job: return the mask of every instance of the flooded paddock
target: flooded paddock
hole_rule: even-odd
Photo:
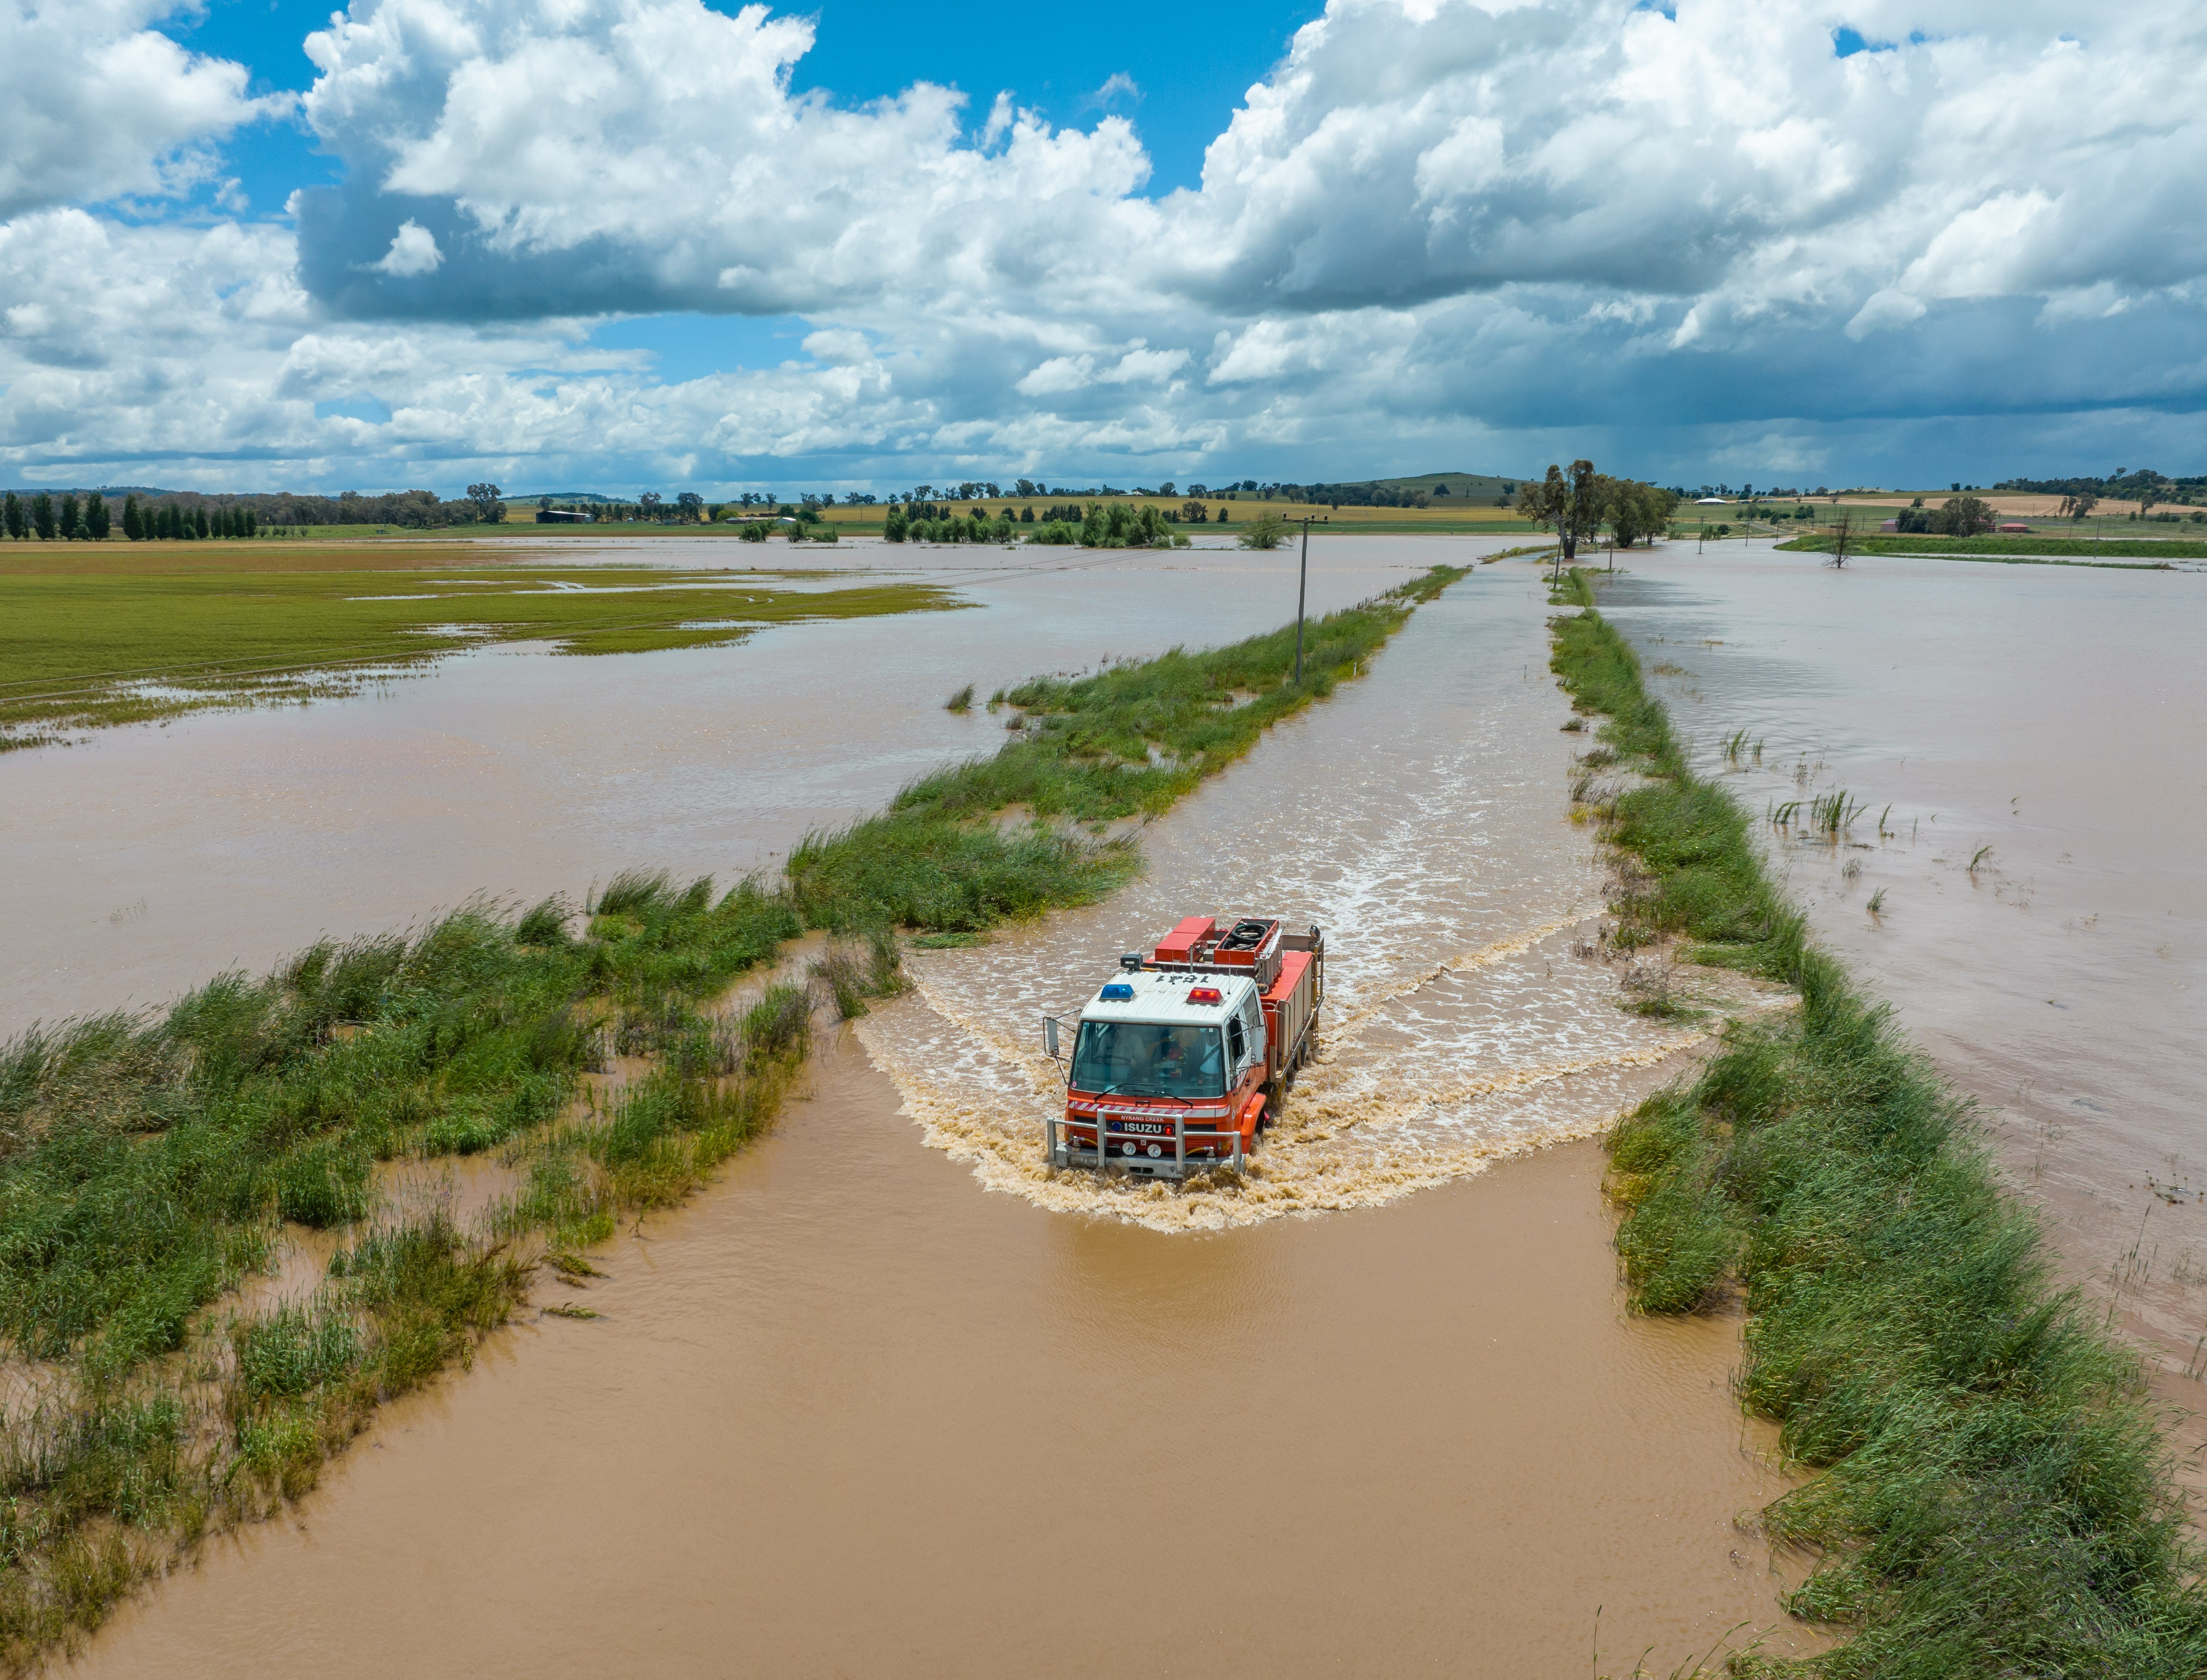
[[[157,1005],[230,966],[260,970],[314,940],[398,928],[483,892],[529,902],[640,864],[727,880],[775,862],[810,828],[842,823],[878,808],[904,783],[953,757],[992,752],[1002,739],[1002,717],[945,711],[944,700],[968,681],[984,696],[1027,676],[1245,637],[1294,616],[1295,559],[1287,552],[999,550],[853,543],[770,559],[942,582],[975,605],[973,610],[772,627],[731,647],[573,659],[521,644],[463,652],[365,695],[296,708],[207,714],[91,733],[75,745],[0,753],[0,913],[15,958],[0,974],[0,1034],[122,1005]],[[1344,607],[1439,563],[1500,545],[1448,539],[1369,543],[1349,539],[1313,555],[1312,610]],[[510,545],[517,568],[539,559],[753,567],[758,546],[712,538],[675,543]]]
[[[1785,1486],[1730,1397],[1735,1320],[1638,1321],[1623,1311],[1591,1132],[1689,1054],[1678,1028],[1624,1013],[1607,967],[1578,954],[1601,894],[1589,835],[1567,821],[1568,711],[1545,671],[1545,591],[1528,567],[1496,565],[1421,611],[1373,667],[1145,832],[1150,874],[1110,903],[1006,934],[982,948],[913,954],[916,992],[839,1032],[815,1063],[812,1093],[703,1197],[609,1245],[585,1324],[545,1317],[493,1341],[474,1371],[392,1408],[296,1516],[226,1540],[97,1637],[84,1672],[581,1674],[637,1668],[727,1674],[1546,1674],[1648,1662],[1666,1672],[1742,1625],[1778,1624],[1785,1561],[1737,1522]],[[1255,900],[1329,929],[1334,948],[1325,1053],[1248,1187],[1140,1191],[1042,1173],[1038,1012],[1075,1001],[1122,948],[1191,906],[1238,908]]]
[[[1844,788],[1860,809],[1836,837],[1765,822],[1768,849],[1824,938],[1984,1113],[2007,1180],[2048,1210],[2051,1234],[2069,1269],[2151,1349],[2167,1374],[2165,1397],[2197,1408],[2207,1319],[2207,1058],[2201,1050],[2207,988],[2207,745],[2197,726],[2207,711],[2207,579],[2196,573],[1870,558],[1835,571],[1813,556],[1732,546],[1631,556],[1627,574],[1600,591],[1601,607],[1632,640],[1702,768],[1726,777],[1758,816]],[[1740,762],[1726,761],[1723,742],[1744,731]]]

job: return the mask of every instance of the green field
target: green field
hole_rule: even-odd
[[[548,639],[568,655],[603,655],[728,644],[767,625],[955,608],[965,604],[940,587],[904,582],[805,592],[782,587],[793,574],[554,564],[431,565],[471,559],[464,544],[288,546],[261,542],[39,547],[0,555],[0,619],[9,628],[0,655],[0,749],[35,744],[74,729],[153,720],[212,708],[299,700],[349,691],[361,682],[473,645]]]
[[[1965,538],[1926,535],[1876,534],[1850,537],[1850,552],[1863,554],[1922,555],[1998,558],[2041,556],[2161,562],[2207,559],[2207,541],[2194,538],[2161,539],[2120,537],[2096,540],[2076,537],[2049,537],[2029,535],[1988,535]],[[1827,535],[1813,534],[1780,546],[1792,552],[1830,552],[1835,539]]]

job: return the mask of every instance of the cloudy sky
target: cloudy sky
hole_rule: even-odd
[[[2180,0],[1335,0],[1325,5],[1066,0],[1050,8],[825,0],[804,13],[677,0],[0,0],[0,480],[247,489],[458,487],[487,476],[513,489],[899,488],[958,476],[1112,484],[1528,469],[1576,455],[1659,481],[1919,484],[2072,471],[2207,470],[2207,8]]]

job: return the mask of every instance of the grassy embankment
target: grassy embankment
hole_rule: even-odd
[[[2069,557],[2149,563],[2128,569],[2155,569],[2172,560],[2207,559],[2207,542],[2195,538],[2156,539],[2131,536],[2102,539],[2012,535],[1965,537],[1883,533],[1851,535],[1848,545],[1851,554],[1929,555],[2012,562],[2028,557]],[[1828,535],[1809,535],[1779,546],[1789,552],[1830,553],[1836,539]]]
[[[1676,936],[1696,960],[1752,972],[1797,989],[1801,1006],[1777,1025],[1732,1027],[1694,1085],[1651,1097],[1611,1138],[1612,1193],[1626,1211],[1617,1241],[1634,1304],[1650,1312],[1686,1312],[1740,1290],[1748,1314],[1740,1391],[1749,1409],[1779,1423],[1785,1451],[1815,1477],[1761,1513],[1772,1537],[1820,1551],[1829,1560],[1791,1599],[1795,1614],[1852,1628],[1852,1640],[1800,1665],[1735,1658],[1737,1672],[1863,1676],[2194,1677],[2207,1669],[2207,1601],[2137,1363],[2052,1276],[2033,1214],[2000,1190],[1965,1102],[1900,1038],[1886,1013],[1808,939],[1804,918],[1773,886],[1750,838],[1749,819],[1725,789],[1694,775],[1626,641],[1594,611],[1586,575],[1574,571],[1558,599],[1586,609],[1554,621],[1554,666],[1580,711],[1605,715],[1600,754],[1641,779],[1597,810],[1624,876],[1616,915],[1630,936]]]
[[[966,604],[937,587],[901,582],[828,590],[776,588],[774,575],[537,564],[487,567],[461,549],[437,558],[472,562],[423,571],[416,554],[400,569],[362,565],[362,547],[308,549],[243,543],[137,545],[127,551],[63,544],[0,553],[0,750],[50,740],[74,729],[144,721],[209,708],[301,701],[338,692],[472,645],[527,639],[554,639],[566,654],[598,655],[718,645],[742,639],[763,625],[960,607]]]
[[[1007,919],[1097,900],[1139,869],[1134,847],[1093,832],[1113,819],[1157,812],[1248,751],[1266,728],[1356,674],[1418,605],[1463,574],[1446,567],[1309,627],[1305,684],[1292,686],[1292,627],[1229,647],[1026,685],[1002,697],[1022,720],[999,753],[915,782],[881,815],[803,844],[782,881],[679,887],[648,874],[617,878],[579,918],[556,899],[518,916],[476,905],[413,935],[317,946],[263,978],[223,976],[158,1016],[116,1015],[27,1035],[0,1052],[0,1376],[15,1378],[0,1432],[0,1666],[27,1668],[96,1624],[135,1581],[168,1567],[210,1533],[265,1513],[303,1490],[381,1402],[428,1380],[510,1314],[541,1266],[579,1284],[593,1274],[583,1252],[627,1216],[681,1199],[772,1117],[805,1051],[813,1010],[807,989],[777,984],[735,1013],[716,1001],[807,926],[846,936],[816,969],[846,1015],[899,984],[897,926],[954,942]],[[515,1185],[481,1230],[384,1202],[376,1163],[495,1151]],[[236,1293],[268,1264],[287,1224],[332,1233],[326,1276],[306,1301],[253,1310]],[[1014,804],[1037,820],[1008,832],[996,819]]]

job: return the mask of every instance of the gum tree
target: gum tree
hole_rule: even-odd
[[[1970,537],[1990,529],[1995,522],[1995,516],[1989,505],[1978,497],[1967,494],[1951,498],[1943,504],[1935,521],[1935,528],[1942,534],[1960,537]]]
[[[1607,516],[1618,546],[1629,548],[1643,537],[1652,539],[1654,534],[1666,529],[1676,501],[1669,492],[1643,482],[1626,480],[1611,481]]]
[[[1523,484],[1518,496],[1517,510],[1533,522],[1555,529],[1562,551],[1562,561],[1567,564],[1576,559],[1578,544],[1600,526],[1606,516],[1604,481],[1589,459],[1574,460],[1567,477],[1561,467],[1552,463],[1542,481]]]

